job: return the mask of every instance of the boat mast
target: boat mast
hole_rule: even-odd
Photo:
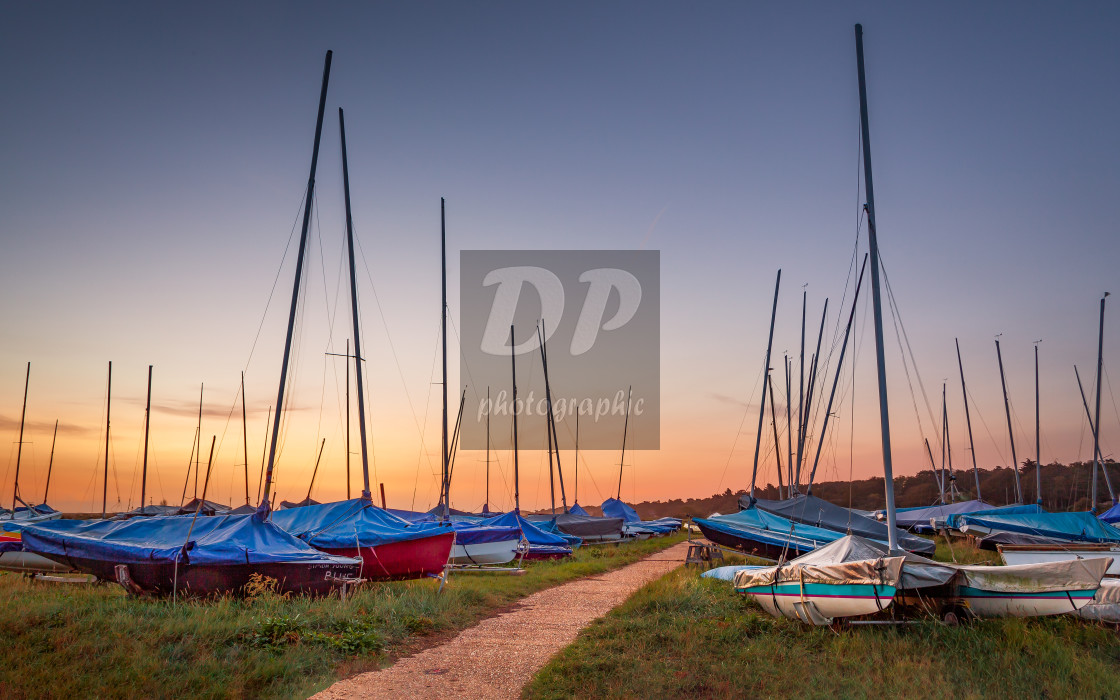
[[[367,449],[366,422],[362,368],[362,355],[360,349],[360,335],[355,268],[355,260],[352,218],[343,109],[339,108],[339,116],[347,231],[347,242],[350,278],[351,305],[354,346],[354,354],[358,404],[360,445],[363,475],[363,489],[361,498],[367,502],[371,500],[371,493]],[[319,113],[320,126],[317,126],[315,152],[317,156],[322,116],[331,56],[328,51]],[[315,158],[313,155],[312,172],[312,188],[315,168]],[[276,412],[279,418],[280,412],[279,406]],[[350,347],[347,343],[347,355]],[[311,201],[309,197],[308,202],[309,208]],[[276,433],[274,426],[274,441]]]
[[[816,386],[817,373],[820,357],[820,350],[829,301],[826,297],[815,351],[812,355],[808,386],[805,396],[808,404],[804,413],[804,424],[800,433],[801,443],[799,447],[799,470],[801,465],[801,457],[804,453],[804,443],[807,437],[814,391]]]
[[[568,509],[561,462],[559,442],[553,405],[551,400],[550,381],[547,359],[547,334],[543,319],[541,319],[538,336],[539,337],[546,394],[547,419],[547,428],[550,432],[550,442],[555,447],[556,471],[560,486],[563,512],[567,513]],[[550,467],[550,480],[551,478],[551,465]]]
[[[789,487],[788,492],[790,497],[799,492],[799,486],[794,479],[793,461],[794,455],[792,444],[792,419],[791,396],[791,358],[786,354],[784,355],[785,367],[786,390],[787,436],[787,453],[788,457],[787,462]]]
[[[514,490],[515,513],[520,514],[519,501],[519,475],[518,452],[517,409],[517,396],[516,373],[515,350],[515,338],[514,325],[511,324],[510,338],[511,358],[512,388],[512,396],[511,411],[513,418],[513,434]]]
[[[1091,503],[1091,511],[1096,513],[1097,497],[1097,488],[1098,466],[1101,462],[1099,458],[1099,438],[1101,391],[1101,382],[1103,363],[1103,337],[1105,302],[1110,293],[1106,291],[1100,302],[1100,312],[1098,346],[1098,353],[1095,406],[1095,417],[1093,423],[1096,427],[1094,431],[1094,460],[1092,474]]]
[[[772,424],[775,443],[775,454],[777,467],[778,485],[778,497],[780,501],[783,497],[782,468],[780,457],[779,439],[772,381],[772,374],[768,367],[767,372],[767,382],[769,390],[770,405],[772,418]]]
[[[1080,394],[1083,402],[1083,406],[1085,411],[1091,432],[1096,436],[1096,428],[1089,408],[1076,365],[1074,367]],[[1109,493],[1113,503],[1115,504],[1117,499],[1110,480],[1107,469],[1104,464],[1102,458],[1102,470]],[[1094,454],[1099,455],[1099,447],[1094,447]]]
[[[441,509],[441,519],[445,520],[449,518],[449,496],[448,492],[449,482],[448,410],[447,385],[447,301],[446,278],[446,238],[445,215],[445,199],[441,197],[441,328],[442,362],[442,481],[440,501]]]
[[[486,435],[486,460],[485,467],[486,471],[485,490],[486,495],[483,512],[489,512],[489,478],[490,456],[490,415],[492,407],[490,400],[490,389],[488,385],[487,390],[487,396]]]
[[[350,500],[352,491],[351,484],[351,445],[350,440],[351,436],[350,407],[350,361],[349,338],[346,341],[345,375],[346,411],[345,415],[346,425],[346,457],[345,461],[346,467],[347,500]]]
[[[244,468],[246,505],[250,505],[249,486],[249,474],[247,450],[247,415],[246,400],[244,380],[244,373],[242,370],[241,375],[241,386],[243,422],[243,456]]]
[[[575,468],[574,503],[578,505],[578,453],[579,431],[579,420],[580,410],[577,403],[576,415],[575,436],[575,449],[574,462]]]
[[[295,277],[291,302],[276,405],[277,420],[273,424],[262,499],[258,510],[265,513],[270,511],[269,501],[273,471],[275,467],[279,437],[280,417],[282,413],[290,357],[306,248],[314,195],[315,177],[332,54],[331,50],[327,51],[325,61],[315,132],[313,150],[304,209],[300,243],[297,255]],[[369,498],[368,473],[364,497]]]
[[[1042,341],[1036,341],[1034,348],[1035,352],[1035,382],[1036,388],[1035,397],[1036,419],[1036,503],[1040,508],[1042,504],[1041,489],[1041,468],[1040,445],[1040,396],[1039,377],[1038,344]]]
[[[947,417],[946,394],[946,383],[943,381],[943,403],[942,420],[941,443],[941,476],[939,480],[941,488],[941,504],[948,503],[945,499],[945,491],[947,484],[945,469],[946,463],[947,441]],[[950,490],[950,500],[952,499],[951,488]]]
[[[1012,456],[1012,466],[1015,479],[1015,483],[1017,496],[1017,503],[1021,504],[1024,503],[1020,479],[1011,418],[1009,400],[1006,385],[999,340],[997,336],[995,342],[1005,405],[1005,411],[1010,441]]]
[[[53,466],[53,458],[57,436],[58,420],[57,418],[56,421],[52,438],[52,444],[48,466],[48,471],[44,493],[43,504],[46,504],[49,491],[50,478]]]
[[[198,475],[200,463],[201,437],[201,423],[203,408],[203,399],[204,383],[200,383],[200,395],[198,421],[196,432],[196,442],[194,450],[195,455],[194,470],[194,485],[193,498],[198,499]]]
[[[833,384],[825,412],[823,423],[809,480],[809,486],[806,493],[810,495],[821,453],[827,432],[827,428],[831,414],[831,410],[841,376],[841,372],[851,329],[854,323],[855,315],[863,278],[868,256],[865,254],[860,273],[854,293],[849,318],[846,326]]]
[[[314,467],[304,505],[310,505],[312,491],[319,466],[325,445],[325,438],[323,438]]]
[[[626,443],[628,428],[628,422],[632,385],[628,387],[626,409],[624,421],[624,430],[620,460],[619,481],[617,498],[621,501],[621,490]]]
[[[109,440],[111,398],[111,378],[112,374],[111,370],[112,364],[109,360],[108,367],[107,396],[106,413],[106,429],[105,434],[106,438],[103,486],[103,502],[102,519],[106,517],[107,503],[107,486],[109,455],[109,449],[110,445]]]
[[[968,397],[959,346],[959,339],[955,338],[955,342],[962,385],[962,391],[964,402],[966,421],[968,432],[976,485],[976,500],[982,500],[980,485],[980,481],[975,452],[968,405]]]
[[[16,504],[19,500],[18,481],[22,449],[24,430],[27,399],[29,386],[30,360],[27,364],[25,380],[25,389],[23,403],[23,407],[21,413],[19,440],[17,448],[17,462],[15,472],[15,477],[13,493],[12,519],[15,519]]]
[[[261,492],[263,485],[268,443],[269,429],[271,418],[271,413],[272,407],[269,406],[266,416],[266,421],[264,438],[262,441],[262,456],[260,472],[258,480],[258,494],[257,501],[260,502],[261,496]]]
[[[152,372],[153,366],[149,365],[146,402],[143,459],[142,474],[142,487],[140,503],[140,508],[142,513],[145,505],[146,497],[146,486],[150,425],[151,384],[152,380]]]
[[[802,447],[802,433],[804,422],[805,379],[804,374],[805,356],[804,356],[807,297],[806,285],[803,285],[803,305],[801,327],[799,385],[799,415],[797,437],[797,456],[795,470],[795,482],[800,484],[801,453]]]
[[[767,384],[766,379],[769,375],[771,353],[777,305],[780,287],[781,269],[779,269],[776,276],[775,289],[772,307],[772,313],[765,359],[764,370],[763,394],[761,399],[758,426],[756,434],[756,444],[753,463],[750,494],[749,498],[752,505],[756,502],[755,494],[757,473],[763,423],[764,419]],[[800,457],[800,435],[799,437],[799,459]],[[799,407],[799,416],[802,415]],[[803,329],[804,327],[804,314],[803,316]]]
[[[869,135],[869,127],[864,60],[862,25],[856,23],[855,28],[861,120],[861,129],[866,201],[865,206],[868,220],[869,253],[871,260],[871,273],[881,426],[881,433],[884,467],[886,511],[888,530],[888,547],[891,552],[898,551],[893,476],[893,467],[891,451],[882,310],[879,274],[879,254],[875,221],[872,169]]]

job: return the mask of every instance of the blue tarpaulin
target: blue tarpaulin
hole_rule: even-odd
[[[974,525],[996,532],[1014,532],[1073,541],[1102,543],[1109,542],[1120,542],[1120,530],[1100,520],[1090,512],[1006,514],[1002,513],[985,514],[975,513],[959,516],[958,521],[962,527]]]
[[[1110,508],[1099,515],[1098,518],[1105,522],[1112,524],[1115,523],[1120,522],[1120,504],[1115,504]]]
[[[525,520],[518,512],[510,512],[482,521],[482,525],[493,526],[504,526],[519,527],[526,540],[532,545],[570,546],[568,541],[564,536],[553,534],[542,529],[535,523]]]
[[[326,549],[353,547],[373,547],[388,543],[415,540],[451,531],[450,524],[431,522],[411,523],[360,498],[345,501],[273,511],[271,521],[286,531],[317,548]]]
[[[201,565],[283,563],[349,560],[320,552],[255,514],[197,517],[187,515],[128,519],[121,521],[97,520],[54,520],[24,527],[22,535],[25,550],[39,554],[91,559],[121,563],[174,562],[178,556],[180,562]],[[185,558],[180,554],[187,543]]]
[[[581,506],[577,502],[569,509],[569,513],[573,514],[586,516],[590,516],[590,513],[588,512]],[[621,517],[619,516],[610,516],[613,517]]]
[[[1000,507],[996,507],[986,510],[975,511],[971,513],[951,514],[946,517],[946,526],[951,529],[959,529],[960,523],[960,519],[966,515],[979,516],[983,516],[995,514],[1006,515],[1037,514],[1046,512],[1041,507],[1035,504],[1028,505],[1012,505]]]
[[[924,530],[932,529],[931,520],[944,520],[950,515],[976,512],[992,509],[991,505],[979,500],[970,500],[959,502],[923,507],[900,509],[896,510],[896,525],[901,528]],[[885,515],[885,511],[875,511],[875,517],[880,518]]]
[[[658,533],[674,532],[681,527],[681,520],[674,518],[663,518],[651,521],[643,521],[638,514],[632,507],[618,499],[609,498],[603,502],[601,507],[605,516],[621,518],[627,523],[641,526]]]

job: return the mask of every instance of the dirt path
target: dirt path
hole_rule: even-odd
[[[580,630],[621,603],[639,588],[682,565],[689,543],[683,542],[635,563],[609,573],[577,580],[532,594],[521,601],[510,611],[482,621],[446,643],[400,660],[393,666],[340,681],[313,697],[317,700],[339,700],[352,698],[405,699],[470,697],[474,700],[518,699],[523,687],[555,654],[574,641]]]

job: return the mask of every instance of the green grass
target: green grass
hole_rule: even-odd
[[[736,594],[728,583],[699,578],[699,571],[680,569],[644,587],[622,605],[583,631],[576,642],[551,661],[524,691],[524,698],[614,698],[845,697],[969,698],[994,697],[1111,697],[1120,692],[1120,639],[1113,630],[1067,617],[991,620],[952,628],[933,621],[898,627],[855,627],[837,632],[772,617]]]
[[[116,585],[85,586],[36,582],[14,574],[0,574],[0,635],[6,651],[0,667],[0,698],[81,697],[149,698],[192,696],[196,698],[278,698],[306,696],[347,675],[379,667],[395,656],[457,631],[535,591],[576,578],[618,568],[683,539],[679,536],[617,546],[583,547],[568,561],[532,563],[524,576],[453,574],[442,593],[437,593],[437,583],[431,580],[368,585],[343,602],[338,599],[282,598],[267,592],[248,599],[223,599],[178,603],[129,597]]]

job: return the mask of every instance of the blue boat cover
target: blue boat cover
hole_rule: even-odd
[[[501,526],[518,527],[527,541],[532,545],[571,546],[563,535],[555,535],[540,528],[538,523],[534,523],[524,519],[518,512],[514,511],[481,521],[483,525],[492,526]]]
[[[896,510],[896,525],[901,528],[930,528],[932,519],[942,520],[950,515],[976,512],[992,509],[991,505],[979,500],[967,501],[929,506]],[[876,511],[875,515],[877,519],[883,511]]]
[[[317,548],[326,549],[353,547],[373,547],[390,543],[426,538],[451,531],[450,525],[433,522],[411,523],[361,498],[352,500],[273,511],[271,515],[272,522],[286,531]]]
[[[884,542],[888,540],[889,530],[886,524],[823,500],[815,496],[798,494],[791,498],[779,501],[775,500],[757,499],[756,504],[757,508],[800,523],[821,527],[843,534],[855,534],[868,539]],[[909,552],[933,555],[936,546],[932,541],[915,536],[897,528],[897,543]],[[748,495],[740,497],[740,506],[747,509],[751,506]]]
[[[1120,530],[1100,520],[1090,512],[1069,512],[1063,513],[1007,514],[1000,513],[990,514],[980,514],[976,513],[960,516],[959,521],[962,526],[973,524],[1000,532],[1015,532],[1046,537],[1058,538],[1069,541],[1103,543],[1120,542]]]
[[[455,531],[456,545],[471,545],[495,542],[518,541],[522,538],[522,533],[520,528],[516,526],[486,526],[466,521],[453,521],[452,525]]]
[[[951,514],[946,517],[946,526],[951,529],[959,529],[960,523],[960,518],[966,515],[978,516],[996,514],[1007,515],[1030,514],[1036,514],[1046,512],[1041,507],[1035,504],[1028,505],[1012,505],[1000,507],[994,507],[987,510],[975,511],[971,513]]]
[[[632,507],[618,499],[613,498],[609,498],[602,503],[601,508],[605,516],[620,518],[629,523],[636,523],[641,521],[640,516]]]
[[[569,513],[573,514],[587,516],[592,515],[576,502],[569,510]],[[610,516],[613,517],[620,517],[618,516]]]
[[[734,536],[746,537],[779,545],[790,545],[793,551],[806,552],[837,540],[845,535],[832,530],[791,521],[786,518],[753,507],[733,514],[719,515],[706,519],[694,518],[693,521]]]
[[[104,520],[53,520],[23,527],[22,537],[26,551],[45,555],[68,556],[121,563],[179,562],[200,565],[217,565],[353,561],[349,558],[335,556],[318,551],[269,522],[254,514],[195,517],[191,515],[138,518],[118,521]]]
[[[1097,517],[1103,521],[1111,524],[1113,523],[1120,522],[1120,503],[1117,503]]]

